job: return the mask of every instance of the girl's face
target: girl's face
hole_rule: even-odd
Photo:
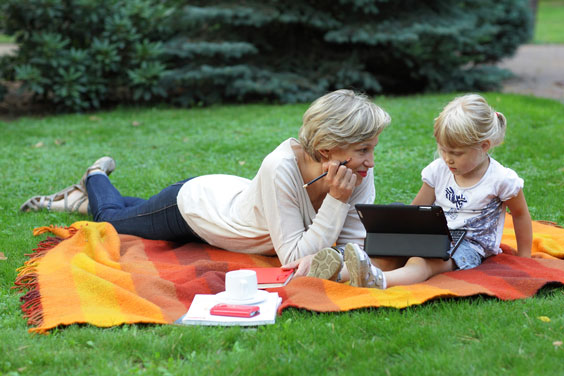
[[[466,179],[475,178],[481,178],[481,177],[485,171],[484,167],[487,166],[489,160],[487,155],[490,145],[489,141],[486,141],[476,146],[458,147],[450,147],[439,144],[438,145],[439,152],[446,164],[455,177],[461,177]]]
[[[350,144],[343,148],[337,147],[329,150],[328,159],[343,161],[349,160],[346,167],[352,170],[357,175],[356,186],[361,185],[362,179],[366,177],[368,173],[368,169],[374,167],[374,150],[378,142],[378,136],[375,137],[362,142]]]

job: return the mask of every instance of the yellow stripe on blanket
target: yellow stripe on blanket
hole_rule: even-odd
[[[135,322],[166,323],[160,307],[139,296],[129,273],[122,271],[120,263],[120,243],[118,234],[109,223],[80,222],[73,225],[77,233],[49,251],[49,257],[43,257],[36,267],[37,281],[41,289],[41,302],[44,327],[54,327],[58,325],[69,325],[73,323],[89,323],[97,326],[106,327]],[[65,306],[80,308],[72,310],[60,309]],[[64,236],[71,234],[57,231]],[[66,312],[70,313],[66,318]]]
[[[533,221],[532,226],[534,235],[532,249],[532,257],[538,258],[559,259],[564,259],[564,232],[561,227],[553,223],[541,221]],[[507,214],[505,219],[505,223],[502,238],[502,248],[504,252],[516,254],[517,244],[511,215]]]

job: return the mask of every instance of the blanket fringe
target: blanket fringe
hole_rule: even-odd
[[[27,271],[25,267],[19,268],[21,269],[25,271],[17,276],[12,288],[17,290],[20,292],[24,292],[36,289],[37,287],[37,276],[35,267],[31,268],[31,266]]]
[[[12,288],[22,292],[37,288],[37,275],[36,273],[39,260],[49,251],[59,244],[63,239],[55,237],[48,237],[48,238],[40,242],[37,247],[33,249],[33,253],[24,255],[30,258],[25,262],[23,266],[17,269],[18,274]]]
[[[73,236],[78,230],[78,229],[72,226],[67,227],[65,226],[59,226],[52,225],[48,226],[44,226],[33,229],[33,235],[36,236],[48,232],[53,234],[60,238],[65,239]]]
[[[56,237],[46,237],[48,238],[40,242],[36,248],[34,248],[30,254],[24,254],[30,259],[37,259],[42,257],[43,255],[63,241],[64,239]]]
[[[29,292],[19,299],[23,302],[21,308],[24,314],[24,318],[27,318],[28,325],[32,326],[36,326],[40,325],[43,321],[43,311],[41,303],[41,296],[38,290],[36,289]]]
[[[551,221],[546,221],[538,220],[540,221],[535,221],[542,224],[551,226],[559,228],[563,228],[563,227],[556,223]]]
[[[11,288],[25,294],[20,297],[22,314],[27,320],[28,325],[37,327],[41,325],[43,321],[43,310],[41,302],[41,297],[38,280],[37,269],[40,259],[64,240],[69,238],[76,234],[78,230],[73,227],[61,227],[52,225],[34,229],[33,235],[36,236],[48,232],[55,234],[55,237],[48,237],[44,240],[40,241],[32,253],[24,255],[28,257],[28,259],[23,266],[17,269],[18,274]]]

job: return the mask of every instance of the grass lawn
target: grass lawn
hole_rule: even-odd
[[[10,36],[5,35],[0,33],[0,43],[13,43],[15,39]]]
[[[149,196],[170,183],[192,175],[223,173],[252,177],[263,157],[284,139],[296,136],[306,104],[218,106],[200,109],[130,108],[87,114],[26,118],[11,122],[0,122],[1,142],[0,251],[8,257],[0,265],[0,374],[12,375],[263,374],[267,375],[369,373],[379,374],[458,375],[564,374],[564,288],[546,288],[531,299],[508,302],[482,297],[455,300],[447,299],[405,309],[376,309],[337,314],[319,314],[292,309],[284,311],[275,324],[254,329],[131,325],[105,329],[78,325],[54,330],[50,335],[30,335],[20,313],[18,296],[11,289],[18,268],[38,241],[30,232],[34,227],[51,224],[68,225],[85,217],[66,213],[18,213],[19,205],[32,195],[51,193],[79,180],[89,163],[103,155],[112,155],[118,163],[111,179],[124,194]],[[533,218],[564,223],[564,106],[556,101],[507,94],[487,93],[487,100],[510,121],[506,141],[492,155],[525,178],[525,193]],[[392,116],[392,124],[382,135],[376,151],[375,177],[377,190],[376,202],[411,201],[420,186],[420,170],[434,158],[435,146],[432,131],[433,119],[454,95],[427,95],[423,96],[375,98]],[[550,318],[550,323],[540,320],[541,315]]]
[[[538,10],[534,35],[534,43],[541,44],[547,43],[554,44],[564,44],[564,0],[539,0]]]

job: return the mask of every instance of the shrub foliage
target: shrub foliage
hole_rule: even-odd
[[[531,15],[527,1],[504,0],[496,1],[473,0],[401,1],[374,0],[304,1],[191,1],[174,15],[175,37],[166,43],[166,53],[173,72],[168,77],[167,88],[178,92],[172,97],[187,103],[196,101],[213,102],[225,98],[237,100],[269,98],[285,102],[308,101],[329,90],[342,87],[351,87],[371,93],[400,93],[422,91],[474,90],[495,87],[504,73],[488,64],[513,53],[518,46],[531,36]]]
[[[7,34],[15,35],[19,48],[17,56],[3,58],[4,78],[22,81],[25,88],[33,92],[37,101],[51,103],[60,109],[77,111],[100,107],[111,102],[127,100],[150,100],[166,94],[159,83],[166,70],[161,58],[162,50],[161,36],[167,37],[162,20],[167,17],[166,8],[149,0],[5,0],[2,10],[6,16],[4,29]]]
[[[117,100],[149,101],[156,98],[185,106],[231,101],[266,100],[284,102],[309,101],[331,89],[349,87],[369,93],[401,93],[425,91],[480,90],[495,88],[506,73],[494,67],[493,63],[511,54],[531,36],[532,15],[528,0],[455,0],[416,1],[362,0],[309,1],[253,0],[241,1],[225,0],[5,0],[6,31],[17,36],[20,49],[18,56],[10,60],[4,74],[23,81],[39,98],[69,109],[86,109]]]

